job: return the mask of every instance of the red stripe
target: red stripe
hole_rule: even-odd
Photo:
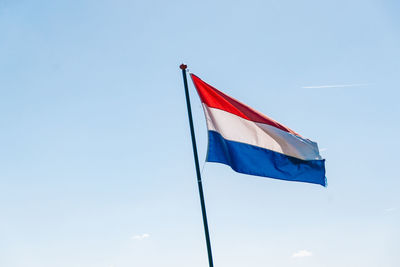
[[[245,119],[253,121],[270,125],[282,130],[299,136],[297,133],[268,117],[262,114],[246,105],[231,97],[225,94],[208,84],[201,80],[200,78],[193,74],[191,74],[192,80],[196,88],[202,102],[206,104],[208,107],[213,108],[220,109],[225,111],[236,115]]]

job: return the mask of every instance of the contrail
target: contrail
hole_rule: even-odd
[[[303,86],[300,88],[309,89],[313,89],[330,88],[339,88],[350,87],[354,87],[365,86],[369,84],[338,84],[336,85],[328,85],[312,86]]]

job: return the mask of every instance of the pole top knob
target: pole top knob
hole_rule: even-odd
[[[180,67],[180,69],[185,70],[187,69],[187,65],[183,64],[181,64]]]

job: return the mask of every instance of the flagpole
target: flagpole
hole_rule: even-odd
[[[187,65],[181,63],[180,68],[182,71],[187,106],[188,116],[190,127],[191,137],[195,164],[197,177],[197,181],[200,199],[205,236],[206,240],[207,250],[208,255],[209,267],[213,267],[213,263],[211,245],[208,226],[207,219],[205,203],[202,184],[200,169],[198,158],[197,148],[196,144],[195,135],[191,110],[191,107],[186,74]]]

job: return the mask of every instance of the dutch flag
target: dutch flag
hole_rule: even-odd
[[[288,128],[209,85],[193,74],[190,75],[201,100],[206,118],[208,133],[208,149],[206,161],[222,163],[228,165],[234,170],[241,173],[285,180],[312,183],[326,186],[325,167],[325,160],[320,157],[317,143],[305,138]]]

